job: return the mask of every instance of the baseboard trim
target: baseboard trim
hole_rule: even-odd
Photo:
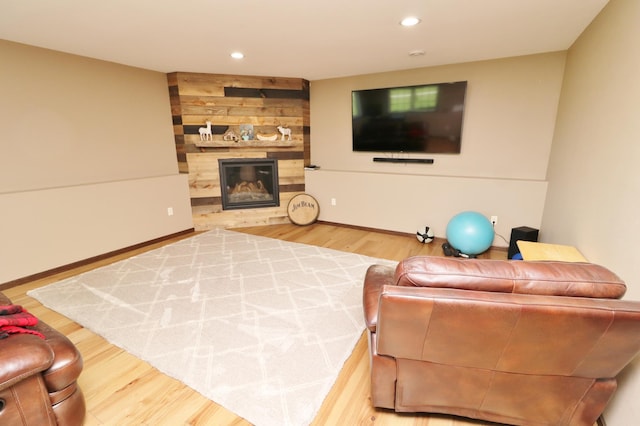
[[[415,234],[397,231],[387,230],[377,228],[367,227],[357,225],[345,224],[335,222],[319,220],[315,223],[325,224],[335,226],[348,228],[355,229],[372,232],[383,233],[390,234],[388,235],[405,236],[415,238]],[[432,243],[441,244],[447,241],[447,238],[436,237]],[[491,250],[499,250],[507,252],[509,247],[497,246],[491,246]]]
[[[44,278],[95,262],[103,260],[129,251],[138,249],[178,237],[194,233],[194,228],[190,228],[185,230],[181,231],[151,240],[113,251],[75,262],[58,267],[45,271],[0,284],[0,290],[4,290],[29,282]]]
[[[391,235],[404,236],[413,236],[413,234],[397,231],[388,230],[370,227],[349,224],[345,224],[341,223],[328,221],[318,220],[316,223],[329,225],[339,227],[354,229],[371,232],[383,233]]]

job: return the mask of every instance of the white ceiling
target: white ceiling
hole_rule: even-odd
[[[0,0],[0,39],[8,40],[167,73],[175,71],[292,77],[299,77],[312,80],[556,51],[568,49],[609,0],[226,0]],[[421,24],[412,28],[401,27],[398,22],[408,14],[422,18]],[[241,61],[230,58],[229,54],[237,49],[247,56]],[[426,55],[415,57],[408,55],[413,50],[423,50]]]

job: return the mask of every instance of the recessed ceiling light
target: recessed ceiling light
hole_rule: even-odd
[[[232,58],[237,59],[242,59],[244,58],[244,54],[241,52],[232,52],[231,55]]]
[[[415,17],[406,17],[400,22],[402,26],[408,26],[406,27],[414,26],[421,22],[421,21],[419,18]]]
[[[420,56],[421,56],[425,55],[425,51],[421,50],[414,50],[409,52],[409,56],[415,57]]]

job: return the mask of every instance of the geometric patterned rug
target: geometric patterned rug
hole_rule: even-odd
[[[216,229],[29,292],[44,305],[64,315],[189,386],[203,395],[258,426],[306,425],[312,421],[364,329],[362,306],[362,284],[366,269],[373,263],[396,265],[389,261],[313,246]]]

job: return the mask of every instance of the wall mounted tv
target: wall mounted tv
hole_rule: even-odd
[[[353,151],[425,153],[460,153],[462,129],[467,81],[456,82],[352,91],[352,119]]]

